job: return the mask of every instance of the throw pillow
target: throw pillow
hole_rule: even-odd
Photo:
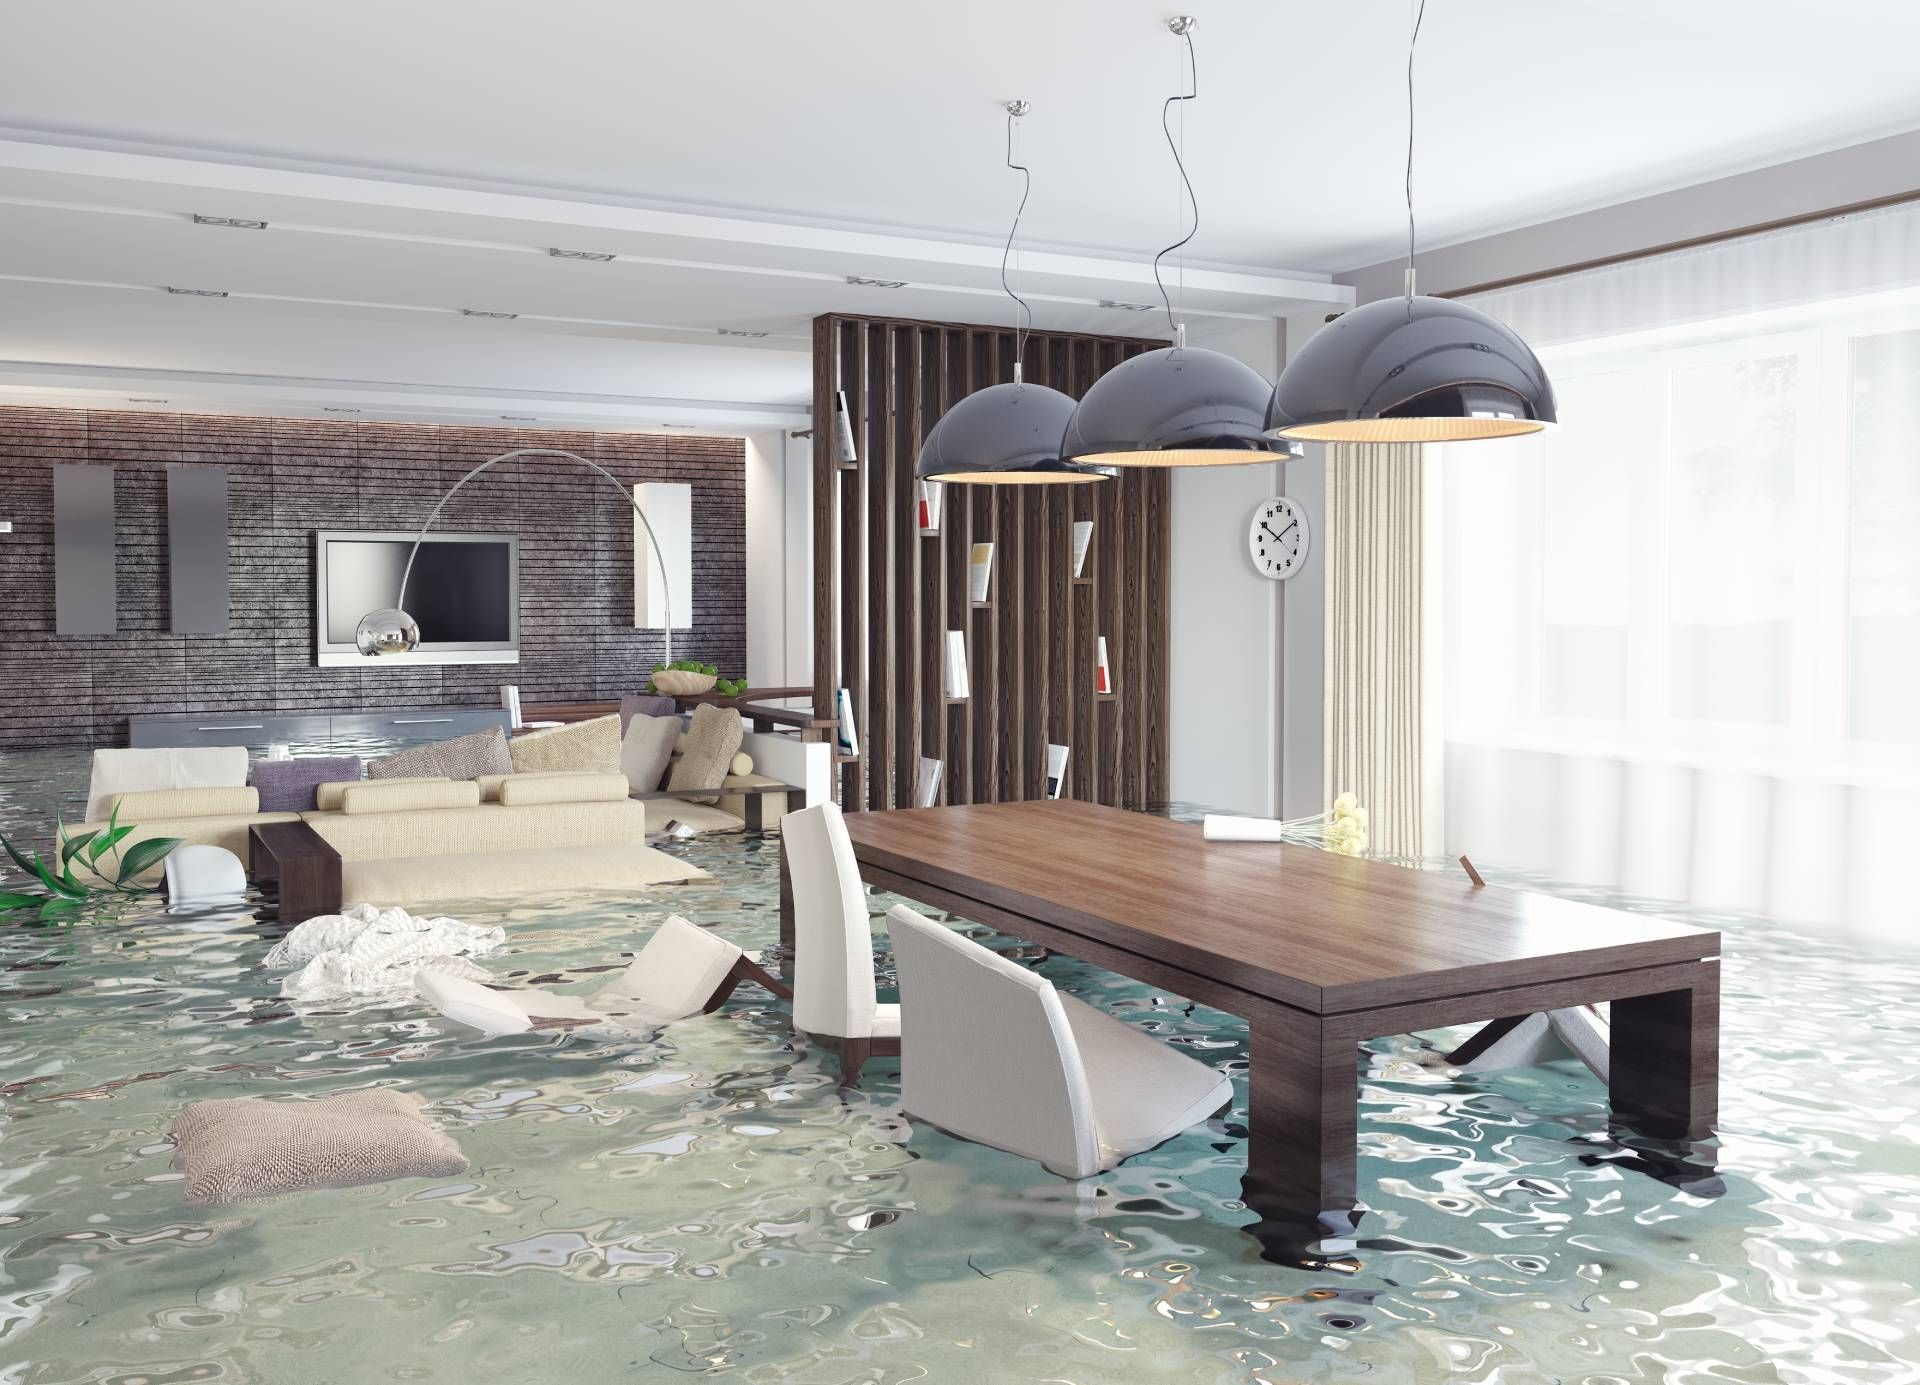
[[[631,694],[621,697],[620,714],[623,735],[634,716],[668,717],[676,715],[677,705],[673,697],[661,694]]]
[[[663,785],[681,728],[678,717],[635,714],[628,723],[621,750],[621,767],[634,792],[657,790]]]
[[[203,1100],[190,1104],[174,1122],[175,1165],[184,1175],[183,1198],[190,1207],[319,1188],[344,1187],[406,1177],[451,1176],[465,1170],[468,1162],[450,1136],[435,1128],[422,1113],[426,1098],[385,1088],[371,1088],[311,1101],[267,1100],[253,1097]]]
[[[669,790],[715,788],[721,785],[727,774],[732,757],[739,751],[744,735],[744,727],[738,710],[703,702],[695,708],[679,759],[673,765],[668,784]],[[718,794],[690,795],[689,801],[710,803],[716,801]]]
[[[472,780],[482,775],[512,773],[516,767],[503,729],[495,725],[482,732],[412,748],[373,762],[366,767],[369,779],[441,777],[449,779]]]
[[[317,808],[316,789],[323,783],[358,781],[362,776],[362,762],[358,756],[329,756],[256,761],[251,768],[250,782],[259,792],[259,812],[296,812],[311,811]]]
[[[610,773],[621,773],[621,740],[617,713],[582,722],[514,737],[510,745],[511,768],[514,773],[557,770],[576,770]]]

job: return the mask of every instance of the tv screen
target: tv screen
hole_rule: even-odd
[[[413,535],[324,531],[317,534],[318,653],[322,664],[417,662],[509,662],[517,660],[517,543],[511,534],[434,534],[422,544],[406,587],[404,606],[420,626],[421,644],[414,654],[367,660],[355,650],[356,629],[364,614],[396,604]]]

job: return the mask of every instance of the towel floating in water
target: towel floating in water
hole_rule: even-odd
[[[504,942],[505,932],[501,927],[469,925],[450,918],[416,918],[399,908],[380,909],[363,903],[338,914],[315,917],[293,928],[265,957],[267,966],[298,966],[282,983],[282,995],[293,1000],[311,1001],[412,992],[414,975],[424,968],[440,974],[477,979],[485,973],[462,958],[487,953]]]

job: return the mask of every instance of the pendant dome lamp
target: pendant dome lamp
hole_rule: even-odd
[[[1257,371],[1228,355],[1186,345],[1184,324],[1178,321],[1160,274],[1160,259],[1190,242],[1198,232],[1199,212],[1180,146],[1167,122],[1175,104],[1198,99],[1192,33],[1197,21],[1182,14],[1166,21],[1169,31],[1185,42],[1185,65],[1191,88],[1165,99],[1161,123],[1194,216],[1187,234],[1155,255],[1154,271],[1175,344],[1130,358],[1097,379],[1074,411],[1061,446],[1062,455],[1082,464],[1122,468],[1219,466],[1284,461],[1301,454],[1301,446],[1265,433],[1271,386]]]
[[[918,480],[971,484],[1063,484],[1096,482],[1105,474],[1061,460],[1060,442],[1076,401],[1059,390],[1023,381],[1023,345],[1031,323],[1031,310],[1007,282],[1007,262],[1031,187],[1031,171],[1014,159],[1016,122],[1030,110],[1030,103],[1022,100],[1007,102],[1007,166],[1023,174],[1023,194],[1002,256],[1002,286],[1015,304],[1013,381],[982,388],[956,403],[931,429],[918,455],[915,471]]]
[[[1426,2],[1421,0],[1411,31],[1408,62],[1408,153],[1405,184],[1408,213],[1408,260],[1404,296],[1377,300],[1346,313],[1308,340],[1277,381],[1266,419],[1269,435],[1303,441],[1374,443],[1414,443],[1465,441],[1532,433],[1558,420],[1549,377],[1529,345],[1506,325],[1468,305],[1416,293],[1412,176],[1414,133],[1413,62]]]

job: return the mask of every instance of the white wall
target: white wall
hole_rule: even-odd
[[[750,684],[761,687],[811,684],[812,675],[811,546],[811,453],[808,441],[780,430],[745,435],[747,677]]]
[[[1324,446],[1308,444],[1304,457],[1287,465],[1284,491],[1307,515],[1311,540],[1307,562],[1284,586],[1280,631],[1280,659],[1282,667],[1279,813],[1288,819],[1325,811],[1323,718],[1325,663],[1325,515]],[[1289,362],[1315,331],[1325,325],[1324,313],[1287,318],[1284,337],[1286,358]]]

